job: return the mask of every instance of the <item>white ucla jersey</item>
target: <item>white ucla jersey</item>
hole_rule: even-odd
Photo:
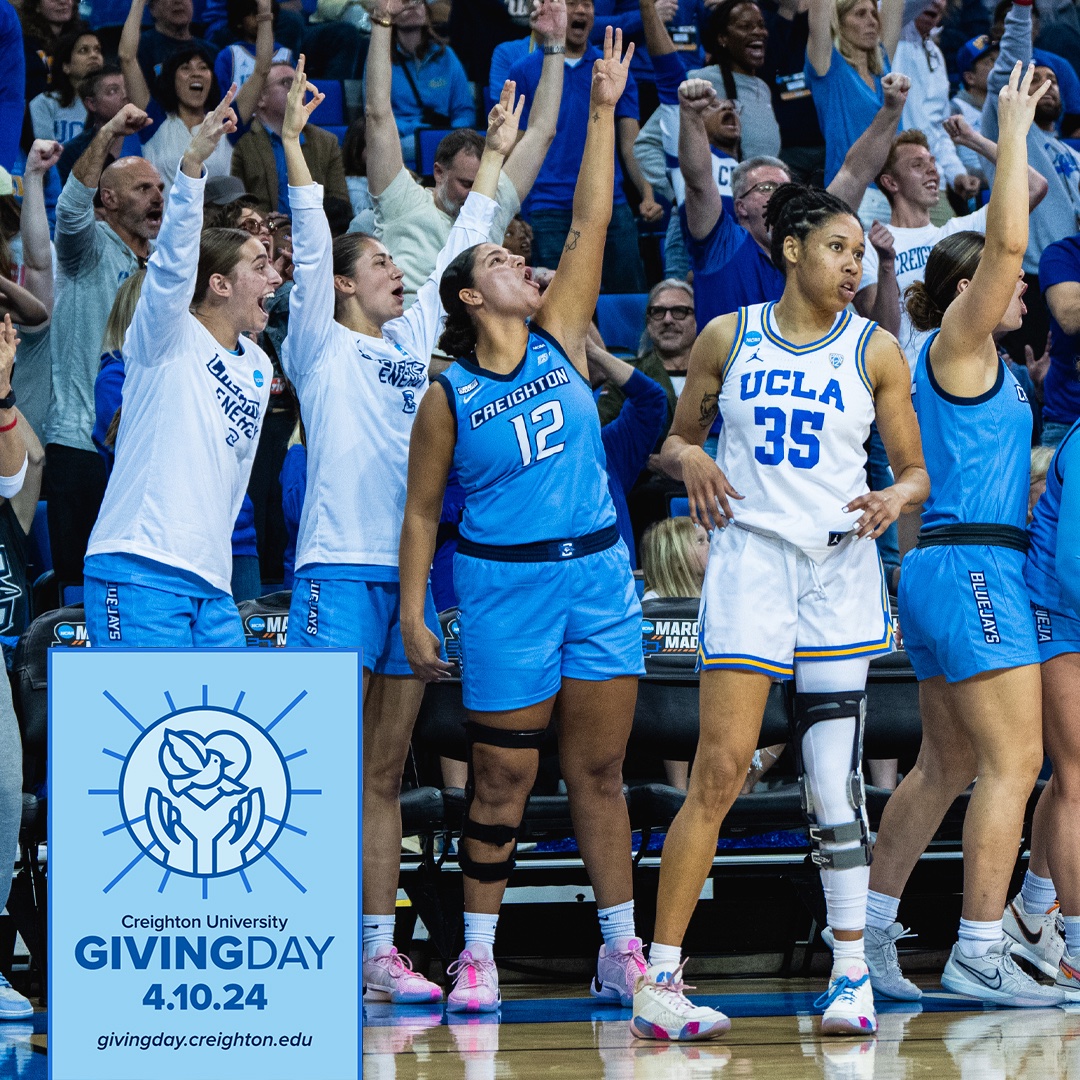
[[[739,309],[735,341],[723,370],[719,405],[722,421],[716,461],[743,500],[731,502],[736,523],[789,541],[820,562],[847,535],[860,515],[844,513],[844,505],[868,491],[865,446],[875,413],[871,384],[866,369],[866,347],[877,324],[844,310],[826,337],[802,346],[784,340],[776,327],[773,302]]]
[[[428,387],[428,365],[445,317],[437,289],[445,267],[461,250],[486,241],[498,204],[479,193],[470,193],[429,278],[418,292],[416,302],[400,317],[383,325],[381,338],[357,334],[335,320],[331,233],[322,207],[323,187],[315,184],[289,188],[293,222],[294,287],[291,292],[289,330],[282,349],[283,368],[298,393],[307,436],[307,484],[296,549],[296,570],[317,564],[397,566],[399,540],[404,514],[409,443],[417,408]]]

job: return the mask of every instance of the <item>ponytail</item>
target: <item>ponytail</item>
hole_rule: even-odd
[[[476,328],[469,310],[459,295],[461,290],[473,287],[476,256],[480,245],[475,245],[456,255],[444,272],[439,287],[440,300],[446,312],[446,322],[438,343],[439,350],[452,357],[466,357],[475,352],[477,340]]]

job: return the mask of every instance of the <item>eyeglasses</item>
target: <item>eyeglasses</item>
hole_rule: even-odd
[[[764,181],[752,186],[741,194],[738,198],[744,198],[755,192],[759,192],[764,195],[768,196],[775,192],[781,183],[773,181]]]
[[[247,232],[253,236],[259,236],[269,233],[270,229],[262,219],[257,217],[248,217],[239,222],[237,227]]]
[[[662,306],[649,306],[646,310],[646,316],[649,321],[662,321],[666,315],[670,314],[674,320],[679,322],[683,321],[694,313],[694,308],[690,306],[680,305],[668,307]]]

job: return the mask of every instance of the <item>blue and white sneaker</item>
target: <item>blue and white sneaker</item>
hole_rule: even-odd
[[[33,1016],[34,1011],[31,1002],[24,996],[15,990],[4,976],[0,973],[0,1021],[9,1021],[24,1020]]]
[[[853,960],[845,966],[835,965],[832,972],[828,990],[813,1003],[815,1007],[824,1009],[821,1028],[822,1034],[842,1035],[873,1034],[877,1032],[877,1020],[868,967],[864,961]]]

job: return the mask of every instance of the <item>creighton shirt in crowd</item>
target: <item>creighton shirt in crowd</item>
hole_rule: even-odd
[[[95,528],[91,535],[85,564],[87,629],[93,646],[244,646],[243,630],[231,594],[232,557],[231,536],[247,485],[270,392],[272,365],[265,352],[241,334],[234,354],[223,347],[190,311],[198,271],[205,176],[195,180],[178,170],[154,254],[150,257],[141,296],[124,342],[126,374],[115,463]]]

